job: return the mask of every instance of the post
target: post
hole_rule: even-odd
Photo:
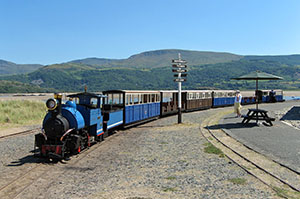
[[[181,90],[182,82],[187,80],[183,77],[186,77],[187,76],[186,71],[187,73],[186,67],[187,67],[186,63],[187,63],[186,61],[181,59],[181,56],[179,52],[178,55],[178,59],[176,59],[172,60],[172,68],[173,66],[172,72],[177,73],[173,76],[177,78],[173,80],[176,82],[178,82],[178,123],[182,123],[182,107]]]
[[[181,107],[182,109],[181,104],[182,106],[181,100],[182,102],[181,95],[181,82],[178,82],[178,124],[181,123],[182,123],[182,118]],[[181,73],[179,73],[178,75],[179,79],[181,77]],[[179,52],[179,56],[180,58],[180,54]]]
[[[258,102],[259,104],[258,97],[258,79],[256,79],[256,110],[258,110]],[[258,123],[258,111],[256,114],[256,123]]]

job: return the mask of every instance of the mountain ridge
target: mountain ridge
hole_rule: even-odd
[[[18,85],[18,91],[24,86],[24,92],[28,91],[28,85],[34,85],[40,88],[48,91],[52,89],[61,92],[73,92],[82,91],[86,84],[90,91],[100,91],[110,89],[135,89],[148,90],[176,89],[177,84],[173,82],[174,77],[171,68],[171,60],[177,58],[180,52],[183,59],[187,60],[188,70],[187,82],[184,82],[182,89],[202,89],[206,88],[221,89],[253,89],[255,85],[245,81],[237,81],[231,80],[231,78],[240,76],[256,70],[260,70],[265,72],[284,77],[284,81],[277,82],[261,81],[260,88],[300,89],[300,55],[262,56],[242,56],[229,53],[223,53],[204,51],[196,51],[171,49],[164,50],[148,51],[133,55],[125,59],[85,58],[87,59],[75,60],[59,64],[46,65],[32,72],[24,74],[5,76],[0,76],[0,80],[3,80],[23,83]],[[5,92],[10,92],[7,86]],[[10,85],[16,84],[12,82]]]
[[[0,59],[0,75],[7,75],[18,74],[29,73],[34,71],[44,66],[40,64],[18,64],[8,61]]]
[[[244,56],[237,55],[230,53],[221,52],[199,51],[188,50],[172,49],[163,49],[161,50],[156,50],[143,52],[136,54],[132,55],[125,59],[117,59],[95,58],[95,57],[76,60],[71,61],[66,63],[77,63],[96,66],[101,67],[121,67],[144,68],[151,68],[162,67],[170,65],[172,59],[176,59],[178,57],[178,53],[181,53],[182,58],[188,60],[190,65],[198,65],[219,63],[232,61],[241,59]]]

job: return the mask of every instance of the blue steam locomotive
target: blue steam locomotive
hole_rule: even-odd
[[[54,159],[64,159],[73,154],[75,154],[97,142],[103,141],[105,137],[117,129],[127,127],[168,115],[177,113],[178,101],[178,91],[145,91],[123,90],[108,90],[101,93],[103,94],[98,94],[86,92],[68,95],[69,100],[63,103],[61,94],[55,94],[53,98],[47,100],[46,104],[48,111],[43,121],[42,128],[42,132],[35,135],[35,146],[38,152],[39,156]],[[182,93],[182,111],[186,112],[195,110],[208,109],[214,107],[228,106],[233,105],[235,91],[229,90],[218,91],[206,90],[184,90]],[[243,97],[242,104],[250,104],[255,102],[255,97]],[[282,101],[283,92],[277,90],[276,101]],[[262,91],[262,102],[267,102],[266,91]]]

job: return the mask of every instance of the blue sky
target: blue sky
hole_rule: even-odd
[[[125,58],[141,52],[160,49],[180,49],[206,51],[229,52],[242,55],[257,55],[300,54],[300,0],[187,0],[183,1],[169,0],[41,0],[0,0],[0,59],[6,60],[18,63],[32,63],[51,64],[89,57],[110,58]]]

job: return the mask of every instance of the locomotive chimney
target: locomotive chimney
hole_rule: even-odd
[[[62,102],[62,94],[58,93],[56,93],[55,92],[54,97],[57,101],[58,102],[57,107],[57,114],[61,114]]]

